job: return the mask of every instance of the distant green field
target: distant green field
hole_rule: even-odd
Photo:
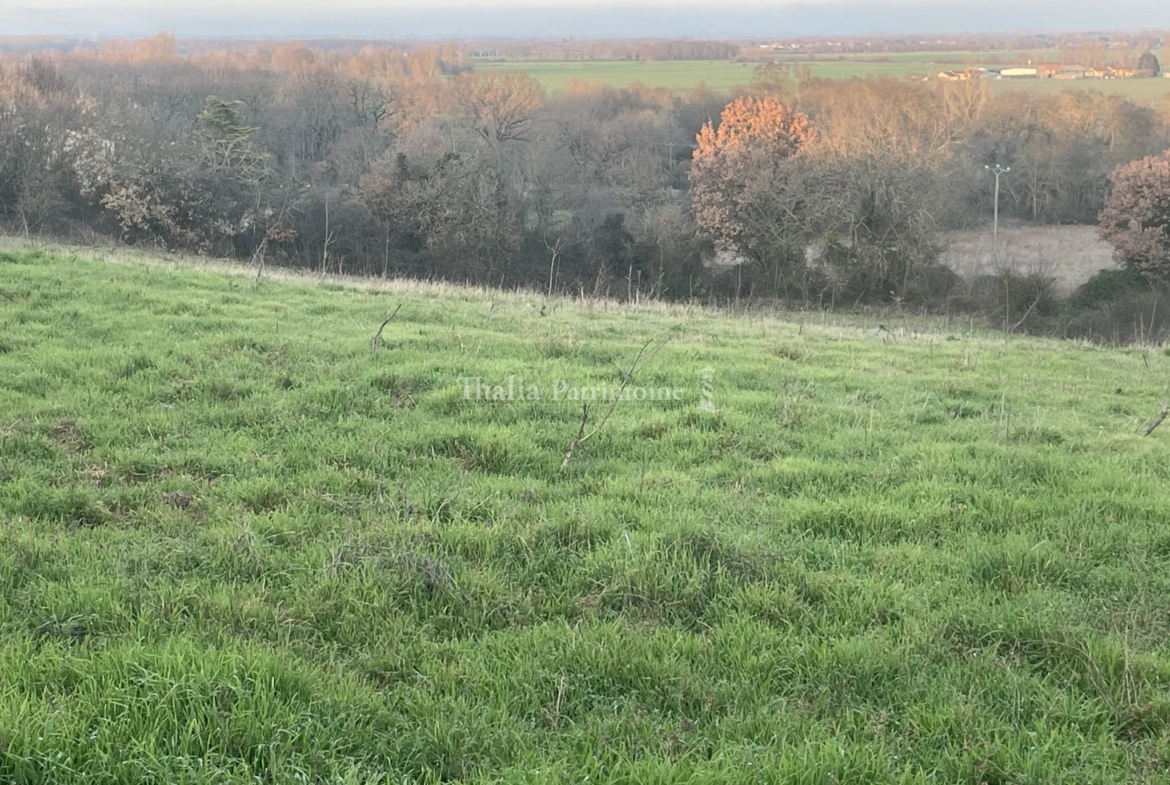
[[[27,785],[308,785],[789,783],[793,785],[1165,785],[1170,739],[1170,424],[1144,438],[1170,376],[1168,354],[990,333],[947,321],[886,315],[882,321],[804,313],[736,315],[696,307],[583,302],[400,281],[353,286],[306,277],[280,281],[146,262],[0,252],[0,783]],[[635,380],[638,389],[680,389],[681,397],[624,403],[600,433],[562,466],[583,417],[579,398],[555,398],[556,382],[612,389],[647,338],[675,336]],[[541,400],[475,401],[475,378],[504,387],[513,376],[543,389]],[[409,297],[372,357],[372,333],[407,292]]]
[[[509,70],[522,70],[539,80],[546,90],[554,93],[563,89],[572,80],[599,81],[612,87],[627,87],[636,81],[651,87],[665,87],[674,90],[687,90],[702,82],[712,89],[726,89],[750,82],[753,68],[752,64],[742,64],[725,61],[680,61],[649,63],[640,62],[515,62],[478,64],[478,69],[497,68]]]
[[[563,90],[571,80],[598,81],[613,87],[627,87],[636,82],[649,87],[686,91],[701,83],[712,89],[724,90],[749,83],[756,64],[724,61],[602,62],[558,62],[537,62],[483,63],[478,68],[520,69],[535,77],[551,94]],[[805,60],[800,63],[818,77],[836,79],[875,77],[903,78],[914,74],[925,75],[963,67],[967,64],[1008,65],[1018,63],[1021,57],[1033,56],[1037,59],[1054,58],[1053,52],[957,52],[890,55],[888,60],[838,59]],[[1141,101],[1156,101],[1170,94],[1170,79],[1066,81],[1024,79],[994,83],[995,91],[1026,89],[1052,95],[1068,89],[1090,89],[1119,94]]]
[[[1070,89],[1079,90],[1092,90],[1110,94],[1117,94],[1135,101],[1145,103],[1157,103],[1170,97],[1170,79],[1159,78],[1149,79],[1077,80],[1073,81],[1040,79],[1003,80],[995,82],[993,88],[996,93],[1014,90],[1025,90],[1047,95],[1055,95]]]

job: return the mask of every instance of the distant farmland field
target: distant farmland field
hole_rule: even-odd
[[[701,82],[711,89],[727,89],[749,83],[755,64],[724,61],[598,62],[526,62],[482,63],[477,68],[521,69],[538,80],[551,93],[562,91],[571,80],[598,81],[613,87],[626,87],[636,82],[652,87],[663,87],[679,91],[689,90]],[[901,78],[915,74],[926,75],[976,64],[992,66],[1017,64],[1023,56],[1033,55],[1038,59],[1045,59],[1040,53],[1006,52],[974,52],[918,53],[889,56],[886,60],[838,59],[807,60],[802,62],[815,76],[834,79],[845,79],[883,76]],[[1071,81],[1057,80],[1021,79],[994,82],[995,91],[1027,89],[1050,94],[1070,89],[1089,89],[1118,94],[1140,101],[1155,102],[1170,95],[1170,79],[1084,80]]]
[[[651,87],[664,87],[676,90],[687,90],[702,82],[712,89],[725,89],[750,82],[753,64],[715,61],[626,62],[605,61],[600,62],[512,62],[479,64],[477,69],[498,68],[508,70],[522,70],[539,80],[546,90],[553,92],[562,91],[571,80],[599,81],[613,87],[626,87],[637,81]]]

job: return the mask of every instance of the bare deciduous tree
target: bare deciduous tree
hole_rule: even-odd
[[[456,106],[469,117],[476,132],[488,141],[503,142],[526,139],[536,110],[541,103],[544,92],[536,80],[521,71],[489,70],[459,74],[451,83],[451,93]]]

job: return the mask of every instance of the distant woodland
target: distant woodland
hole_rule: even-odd
[[[761,63],[744,86],[731,91],[616,88],[579,81],[553,96],[521,72],[476,68],[468,45],[372,45],[330,48],[291,43],[183,47],[167,34],[148,39],[7,55],[0,66],[0,221],[9,232],[156,247],[331,273],[422,277],[546,291],[672,298],[778,296],[821,302],[928,301],[955,283],[937,263],[942,231],[985,223],[993,210],[990,165],[1011,166],[1000,197],[1001,218],[1048,224],[1096,223],[1110,195],[1113,170],[1170,148],[1170,110],[1082,90],[1046,97],[1017,91],[996,95],[979,82],[833,81],[812,79],[798,64]],[[691,59],[736,56],[730,43],[629,43],[627,55]]]

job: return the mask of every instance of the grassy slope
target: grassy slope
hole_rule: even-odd
[[[615,87],[626,87],[637,80],[649,87],[663,87],[686,92],[702,80],[710,89],[726,89],[749,84],[754,64],[723,61],[602,62],[519,62],[478,64],[478,68],[503,68],[524,70],[538,80],[550,92],[562,91],[571,79],[596,80]],[[915,58],[890,56],[889,61],[843,60],[820,60],[804,62],[816,77],[837,79],[882,76],[900,78],[913,74],[930,75],[940,71],[964,67],[961,53],[919,55]],[[992,86],[995,91],[1026,90],[1052,95],[1070,89],[1085,89],[1120,95],[1142,102],[1155,102],[1170,95],[1170,79],[1062,80],[1020,79],[996,81]],[[999,64],[1013,64],[1014,58],[1009,55],[997,55]],[[972,63],[987,59],[972,52]],[[934,63],[934,58],[940,58],[946,62]]]
[[[0,254],[0,781],[20,783],[526,781],[712,781],[1030,783],[1167,781],[1170,717],[1170,432],[1139,436],[1164,389],[1170,356],[943,330],[892,340],[870,327],[726,317],[700,310],[555,303],[545,313],[540,298],[417,286],[373,361],[368,342],[397,291],[253,281],[230,275],[11,252]],[[679,330],[642,381],[687,388],[683,403],[624,407],[563,473],[560,459],[579,426],[576,405],[463,403],[457,376],[612,383],[644,338]],[[697,377],[706,365],[716,369],[716,415],[696,409]]]

